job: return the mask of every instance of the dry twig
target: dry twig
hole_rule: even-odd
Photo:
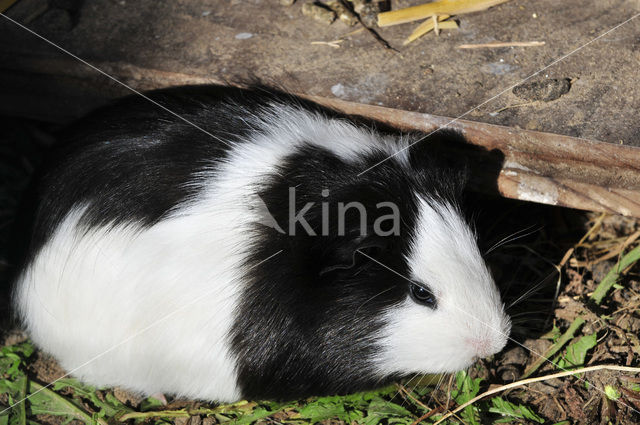
[[[513,47],[531,47],[542,46],[546,44],[544,41],[529,41],[527,42],[494,42],[478,44],[465,44],[457,46],[458,49],[469,49],[490,48]]]
[[[397,10],[378,14],[378,25],[382,27],[410,22],[427,18],[436,15],[450,14],[449,15],[468,13],[485,10],[491,7],[505,2],[510,0],[440,0],[429,3]]]
[[[456,21],[449,21],[443,22],[451,16],[447,15],[441,15],[437,17],[437,22],[436,24],[435,15],[432,19],[428,19],[421,23],[407,38],[403,43],[403,45],[406,45],[426,34],[431,31],[434,30],[456,28],[458,27]]]

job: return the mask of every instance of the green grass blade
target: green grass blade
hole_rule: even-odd
[[[598,285],[596,289],[591,296],[590,299],[594,302],[599,305],[610,289],[617,281],[621,272],[640,260],[640,245],[639,245],[622,257],[620,261],[616,265],[611,268],[603,280]]]
[[[525,371],[521,378],[522,379],[526,378],[536,371],[540,366],[553,356],[566,344],[573,338],[576,331],[584,324],[585,320],[581,317],[577,317],[566,331],[552,346],[547,349],[543,355],[530,366]]]

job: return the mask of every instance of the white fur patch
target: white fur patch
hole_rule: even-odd
[[[72,210],[21,276],[17,285],[16,302],[25,324],[36,344],[56,357],[65,369],[86,382],[100,386],[120,386],[146,394],[170,393],[185,397],[234,402],[241,396],[236,377],[236,361],[230,350],[228,338],[245,273],[241,265],[245,259],[250,227],[261,220],[254,191],[257,184],[273,172],[284,156],[293,153],[302,141],[324,147],[345,160],[355,161],[364,153],[377,148],[392,153],[398,148],[397,140],[361,130],[346,122],[332,120],[288,106],[274,105],[260,117],[252,117],[253,125],[267,131],[254,134],[248,142],[236,144],[222,165],[199,176],[206,186],[199,198],[178,208],[167,218],[150,228],[141,229],[135,223],[85,230],[77,226],[85,206]],[[406,161],[406,155],[398,155],[395,160]]]
[[[148,230],[139,230],[133,225],[83,232],[76,227],[81,209],[70,214],[24,275],[17,295],[20,310],[33,340],[41,347],[58,358],[65,369],[86,382],[102,386],[122,386],[148,395],[157,392],[174,393],[181,396],[234,401],[240,396],[236,383],[235,364],[226,341],[238,295],[240,274],[238,264],[244,253],[229,229],[212,229],[209,223],[225,221],[242,225],[241,220],[233,211],[185,216],[164,221]]]
[[[408,164],[408,149],[402,150],[410,144],[410,140],[405,137],[382,136],[374,131],[368,131],[354,125],[347,120],[329,119],[317,113],[311,113],[288,105],[278,104],[272,104],[259,119],[260,125],[269,129],[269,138],[289,148],[293,144],[304,142],[310,143],[328,150],[347,162],[357,161],[362,158],[363,153],[370,153],[376,151],[381,151],[388,156],[393,155],[393,159],[403,164]]]
[[[453,372],[470,366],[476,357],[484,357],[500,351],[506,343],[510,328],[510,322],[504,311],[498,291],[478,249],[474,234],[453,206],[421,199],[417,231],[408,260],[410,271],[408,278],[415,282],[425,284],[436,294],[437,304],[435,310],[419,304],[408,297],[401,305],[390,310],[384,319],[387,323],[380,341],[382,350],[376,361],[380,375],[395,373],[430,373]]]

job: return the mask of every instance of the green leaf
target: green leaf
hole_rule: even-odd
[[[581,337],[579,340],[569,345],[564,354],[557,364],[559,368],[565,369],[583,365],[588,351],[596,346],[597,342],[597,334],[593,332],[593,334]]]
[[[639,392],[640,392],[640,384],[631,382],[627,383],[626,387],[634,391]]]
[[[64,417],[68,420],[76,419],[85,423],[90,424],[94,423],[92,417],[80,406],[71,400],[56,393],[50,389],[37,383],[30,381],[28,391],[30,395],[29,401],[29,410],[32,415],[42,414],[46,414]],[[104,421],[99,422],[104,423]]]
[[[28,379],[24,371],[25,366],[24,362],[33,352],[33,347],[30,343],[26,342],[10,346],[3,347],[0,351],[0,372],[8,379],[0,379],[0,393],[6,394],[8,399],[8,405],[13,407],[2,417],[1,421],[5,422],[9,425],[27,425],[26,404],[24,401],[27,396]]]
[[[65,378],[55,382],[52,390],[57,391],[64,388],[70,388],[73,390],[74,396],[89,400],[98,411],[95,415],[99,418],[108,418],[117,417],[132,411],[129,407],[122,403],[110,393],[105,394],[104,400],[99,397],[96,388],[81,383],[75,379],[71,378]]]
[[[410,411],[399,405],[390,401],[387,401],[379,397],[371,402],[367,411],[367,415],[364,419],[364,424],[369,425],[373,425],[378,424],[385,420],[390,424],[393,423],[412,423],[414,419]]]
[[[463,404],[475,397],[479,392],[481,380],[483,379],[479,378],[474,379],[469,376],[466,371],[461,371],[456,374],[456,378],[457,390],[452,391],[452,396],[458,404]]]
[[[343,403],[340,403],[338,397],[324,397],[308,404],[300,409],[299,412],[302,418],[308,419],[314,423],[333,418],[344,418],[347,414]]]
[[[551,358],[567,343],[572,339],[576,331],[583,325],[585,321],[582,317],[577,316],[566,331],[535,361],[531,365],[526,368],[521,377],[521,379],[525,379],[532,374],[543,364]]]
[[[235,425],[247,425],[252,423],[260,419],[262,419],[272,415],[277,412],[270,409],[267,409],[263,407],[256,407],[252,413],[243,415],[236,419],[231,422]]]
[[[26,425],[27,418],[26,417],[26,401],[28,382],[28,378],[25,376],[21,376],[15,383],[18,388],[14,395],[13,407],[9,412],[9,417],[8,419],[9,425]]]
[[[474,379],[469,376],[466,371],[461,371],[456,374],[457,391],[452,391],[452,396],[457,404],[464,404],[476,396],[479,392],[480,388],[481,378],[476,378]],[[480,425],[479,418],[479,411],[476,405],[469,405],[460,414],[461,418],[469,425]]]
[[[525,419],[539,423],[544,423],[544,419],[535,414],[530,408],[521,404],[517,405],[499,397],[491,399],[492,406],[488,410],[493,413],[496,413],[511,419],[515,418],[518,419]],[[495,422],[501,422],[500,420]]]
[[[615,389],[615,388],[609,385],[606,385],[604,389],[606,395],[610,400],[614,401],[618,400],[621,396],[620,392]]]
[[[34,350],[33,346],[28,342],[24,342],[16,345],[3,347],[0,351],[0,370],[9,379],[14,380],[24,375],[24,372],[20,369],[24,367],[24,361],[30,357]]]
[[[540,337],[542,339],[547,339],[551,340],[555,343],[561,335],[561,332],[559,328],[555,325],[554,325],[552,329]]]
[[[147,411],[163,407],[163,403],[162,401],[152,397],[149,397],[145,399],[140,403],[140,410],[143,411]]]
[[[373,400],[369,406],[368,411],[370,413],[374,413],[387,416],[411,416],[411,412],[405,408],[397,404],[390,401],[387,401],[381,398],[376,398],[378,399]]]
[[[362,398],[362,400],[366,401],[370,401],[378,397],[392,397],[397,394],[398,390],[395,384],[375,390],[366,392],[356,393],[355,395]]]
[[[12,380],[6,379],[2,379],[0,382],[0,394],[8,394],[16,396],[16,395],[20,390],[21,386],[19,380],[20,379]]]
[[[318,398],[297,409],[301,418],[306,419],[313,423],[319,422],[330,419],[337,419],[349,423],[355,422],[369,424],[379,423],[383,419],[388,423],[409,423],[413,417],[409,411],[403,407],[382,397],[393,397],[397,392],[397,387],[389,386],[379,390],[352,394],[343,396],[331,396]]]

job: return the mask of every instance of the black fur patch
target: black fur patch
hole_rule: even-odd
[[[358,177],[359,173],[387,157],[381,152],[367,156],[357,163],[347,163],[322,148],[307,145],[291,156],[259,194],[285,234],[273,228],[257,225],[250,264],[256,264],[278,251],[283,251],[272,260],[264,262],[252,269],[250,283],[244,290],[233,331],[233,346],[238,358],[239,383],[245,397],[290,399],[313,395],[353,392],[375,387],[398,378],[394,376],[380,377],[375,375],[372,359],[378,348],[376,344],[384,311],[407,298],[409,285],[406,280],[356,251],[362,251],[403,275],[409,273],[405,259],[416,223],[417,195],[457,204],[465,177],[459,167],[450,168],[428,153],[429,139],[410,151],[412,168],[408,169],[391,159]],[[375,218],[390,212],[376,208],[380,202],[392,202],[399,207],[401,219],[399,235],[380,237],[371,233]],[[361,236],[359,213],[354,210],[346,216],[346,235],[337,235],[337,203],[353,201],[363,203],[367,212],[367,236]],[[304,216],[316,236],[311,236],[300,226],[293,237],[289,233],[289,187],[296,187],[296,213],[310,202],[315,202]],[[322,235],[322,202],[328,203],[330,234]],[[322,196],[322,189],[329,189],[329,197]]]

